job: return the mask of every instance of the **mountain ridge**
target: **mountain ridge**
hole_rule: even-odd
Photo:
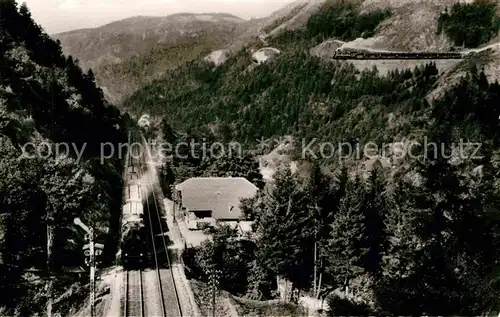
[[[75,30],[54,35],[53,38],[60,40],[64,53],[78,58],[80,66],[84,69],[92,68],[98,84],[102,86],[107,98],[115,104],[119,104],[121,100],[136,89],[169,69],[174,68],[180,63],[200,57],[219,47],[227,44],[237,35],[243,32],[245,20],[226,13],[203,14],[183,13],[179,13],[163,17],[137,16],[112,22],[96,28]]]
[[[229,18],[236,21],[249,21],[229,13],[219,12],[198,13],[183,12],[163,16],[141,15],[133,16],[118,20],[107,23],[96,27],[77,29],[61,32],[54,33],[50,35],[56,37],[63,35],[67,35],[73,33],[77,33],[82,31],[86,31],[104,29],[108,28],[112,26],[117,25],[124,23],[137,21],[142,20],[164,20],[168,18],[194,17],[209,16],[225,18]]]

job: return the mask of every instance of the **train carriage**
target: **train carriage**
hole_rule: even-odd
[[[136,215],[140,217],[142,217],[144,212],[143,208],[143,204],[142,201],[134,200],[129,200],[123,207],[122,209],[123,219],[122,223],[124,223],[128,216],[132,216]]]
[[[364,49],[344,48],[337,48],[334,53],[333,58],[336,59],[346,60],[353,59],[371,59],[375,60],[382,59],[407,59],[411,60],[426,59],[462,59],[463,57],[462,53],[458,52],[424,52],[426,51],[418,52],[400,52],[378,51],[369,51]]]
[[[125,192],[125,200],[126,202],[131,201],[142,201],[142,186],[138,183],[132,183],[127,186]]]

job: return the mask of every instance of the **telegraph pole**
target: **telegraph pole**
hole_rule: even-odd
[[[52,316],[52,282],[51,277],[52,255],[53,229],[52,227],[53,223],[53,219],[51,211],[47,215],[47,257],[46,261],[47,277],[47,283],[46,288],[48,300],[47,305],[47,316],[50,317]]]
[[[95,293],[95,260],[94,239],[94,229],[90,228],[89,236],[90,258],[90,264],[89,262],[90,270],[90,317],[94,317],[94,313]]]
[[[218,288],[219,284],[219,278],[221,274],[221,270],[210,269],[210,278],[209,283],[211,286],[212,309],[212,317],[216,317],[216,312],[215,314],[216,306],[216,300],[215,302],[216,296],[216,292]]]
[[[170,194],[170,195],[172,199],[172,208],[173,222],[176,223],[176,214],[175,216],[176,210],[176,205],[178,201],[177,196],[176,198],[175,186],[176,185],[172,184],[170,186],[169,184]]]
[[[212,316],[215,317],[215,297],[216,299],[215,293],[216,289],[215,284],[215,277],[212,273]]]

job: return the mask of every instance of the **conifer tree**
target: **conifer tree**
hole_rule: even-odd
[[[369,237],[367,228],[365,215],[362,204],[364,200],[364,189],[360,179],[354,181],[350,181],[347,187],[346,194],[340,201],[339,209],[331,226],[331,230],[329,242],[328,259],[329,266],[328,269],[329,273],[333,278],[336,285],[341,286],[344,290],[348,287],[350,280],[366,272],[365,263],[368,251],[368,241]]]
[[[382,257],[386,251],[387,242],[386,234],[385,221],[391,211],[390,208],[390,202],[387,196],[386,189],[386,183],[384,179],[383,171],[380,167],[372,169],[367,184],[368,188],[367,189],[363,206],[366,222],[366,226],[369,236],[369,248],[367,254],[367,259],[366,268],[369,273],[379,276]]]
[[[321,285],[323,281],[323,271],[325,263],[325,255],[326,251],[328,234],[330,225],[333,220],[334,214],[337,208],[337,200],[333,178],[326,174],[322,169],[318,161],[314,161],[312,165],[310,174],[305,185],[306,187],[306,193],[309,200],[308,206],[311,220],[313,224],[314,238],[314,272],[313,281],[314,285],[313,290],[317,297],[321,292]]]
[[[260,213],[256,230],[259,241],[257,255],[260,262],[274,273],[285,277],[292,281],[296,286],[305,288],[310,286],[310,279],[313,269],[313,242],[314,234],[312,224],[307,212],[307,202],[303,193],[288,166],[279,170],[274,177],[274,182],[263,198],[262,206],[264,210],[258,211]]]

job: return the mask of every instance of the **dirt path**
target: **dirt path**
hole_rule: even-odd
[[[124,283],[123,273],[121,269],[116,268],[108,275],[103,277],[103,280],[110,285],[110,291],[109,295],[105,299],[104,308],[104,312],[103,316],[110,317],[116,317],[121,316],[121,301],[124,287]]]
[[[473,52],[476,53],[484,51],[489,49],[493,49],[498,50],[500,47],[500,43],[493,43],[493,44],[486,46],[482,48],[475,49],[471,49],[462,51],[462,53],[466,54],[473,53]]]

